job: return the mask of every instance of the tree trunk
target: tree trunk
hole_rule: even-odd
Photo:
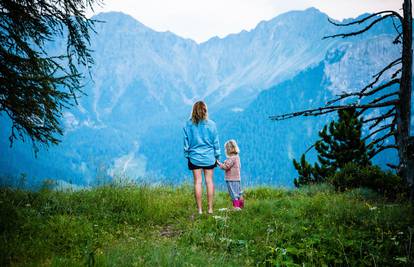
[[[408,152],[407,171],[407,181],[410,181],[411,183],[410,197],[411,201],[414,201],[414,190],[413,186],[414,172],[414,137],[410,136],[412,137],[409,137],[408,146]]]
[[[403,17],[402,30],[403,34],[402,43],[402,69],[399,96],[400,102],[397,108],[397,131],[396,140],[398,147],[398,152],[400,160],[400,171],[401,175],[406,181],[410,187],[410,198],[413,198],[414,188],[414,157],[412,147],[410,143],[412,139],[410,141],[411,103],[412,79],[412,5],[411,0],[404,0],[403,7]]]

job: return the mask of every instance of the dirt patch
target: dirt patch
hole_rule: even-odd
[[[169,238],[181,235],[182,231],[181,230],[177,230],[171,225],[165,225],[160,231],[160,236],[164,237],[168,237]]]

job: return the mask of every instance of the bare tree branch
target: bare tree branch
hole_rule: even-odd
[[[377,139],[374,140],[366,146],[369,148],[372,148],[373,147],[380,142],[384,141],[388,138],[394,135],[395,133],[394,131],[390,131],[390,132]]]
[[[396,16],[395,14],[396,14],[400,15],[397,12],[393,11],[392,10],[393,13],[378,18],[369,24],[369,25],[362,29],[361,30],[347,33],[343,33],[327,36],[323,37],[323,39],[333,38],[340,37],[344,38],[361,34],[367,31],[379,22],[385,20],[386,18]],[[355,24],[360,24],[365,21],[366,21],[368,17],[374,17],[371,15],[366,18],[359,21],[354,22],[342,25],[333,23],[334,25],[341,26],[347,26]],[[331,19],[330,22],[332,23]]]
[[[386,114],[379,116],[370,118],[370,119],[363,120],[362,122],[365,123],[373,121],[382,120],[389,117],[395,116],[396,115],[392,112],[394,112],[396,108],[394,106],[393,108],[389,110]]]
[[[397,170],[395,169],[399,169],[399,167],[400,166],[396,165],[390,163],[386,163],[386,164],[389,168]]]
[[[377,16],[384,14],[391,14],[399,19],[400,21],[401,22],[403,18],[402,17],[399,13],[393,10],[384,10],[386,11],[382,11],[375,13],[374,13],[364,18],[350,22],[351,23],[337,23],[328,18],[329,22],[336,26],[340,26],[341,27],[359,24],[361,24],[370,19]]]
[[[373,78],[377,78],[376,79],[377,82],[378,80],[382,75],[386,71],[396,65],[402,62],[402,57],[400,57],[393,61],[385,67],[380,71],[377,74],[373,75]]]
[[[395,96],[399,94],[398,90],[397,92],[392,92],[388,94],[383,95],[369,102],[369,104],[372,104],[377,103],[389,97]]]
[[[373,104],[360,105],[356,104],[343,105],[333,106],[327,106],[314,109],[312,109],[296,112],[289,113],[280,115],[270,116],[268,117],[272,120],[278,121],[300,116],[315,116],[323,114],[325,114],[341,110],[352,108],[358,109],[367,108],[374,108],[390,106],[394,106],[398,104],[400,102],[397,100],[392,100],[390,101]]]
[[[402,69],[403,68],[400,68],[394,72],[391,76],[392,80],[393,79],[400,73],[401,73]]]
[[[367,92],[366,93],[366,88],[364,91],[364,89],[360,92],[357,93],[357,95],[360,99],[361,98],[364,96],[369,96],[374,94],[382,90],[395,84],[400,83],[400,79],[398,78],[391,80],[390,81],[375,88]],[[370,87],[366,87],[367,89]]]
[[[379,102],[384,99],[392,96],[400,94],[397,92],[391,92],[393,93],[386,94],[379,97],[375,99],[368,103],[369,104],[374,104]],[[360,115],[365,112],[368,108],[363,108],[357,113]]]
[[[400,40],[403,34],[401,33],[399,33],[394,39],[392,43],[395,44],[400,44],[401,42],[401,40]]]
[[[327,102],[327,105],[331,105],[337,102],[347,98],[350,97],[356,97],[361,98],[364,96],[369,96],[374,94],[392,85],[396,84],[400,82],[400,79],[394,79],[390,81],[373,89],[370,91],[366,92],[366,89],[371,88],[369,87],[373,85],[373,83],[370,84],[360,91],[349,93],[344,93],[338,96],[337,98]]]
[[[305,152],[304,154],[307,154],[311,149],[315,147],[315,144],[314,144],[308,148]]]
[[[394,145],[388,145],[386,146],[382,146],[378,149],[373,152],[370,157],[370,159],[371,159],[378,154],[383,151],[389,149],[398,149],[398,146]]]
[[[392,20],[394,28],[399,35],[401,32],[399,29],[399,26],[401,29],[402,24],[398,25],[396,25],[394,18],[393,16],[392,19]],[[401,19],[400,22],[401,24]]]
[[[371,132],[361,140],[365,141],[373,136],[378,133],[386,129],[393,127],[395,124],[396,123],[392,123],[385,125],[372,132]]]

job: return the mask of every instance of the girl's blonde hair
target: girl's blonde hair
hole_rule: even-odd
[[[198,124],[200,121],[209,119],[208,118],[208,112],[207,105],[202,101],[197,101],[193,106],[192,112],[191,119],[194,124]]]
[[[240,150],[235,140],[233,138],[225,143],[225,152],[227,157],[231,156],[232,155],[236,155],[240,153]]]

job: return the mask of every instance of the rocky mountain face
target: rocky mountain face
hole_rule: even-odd
[[[127,177],[151,183],[184,181],[189,174],[182,156],[182,134],[181,129],[191,110],[192,102],[203,98],[209,106],[211,118],[217,122],[222,142],[231,137],[239,141],[242,149],[243,171],[252,184],[264,183],[290,186],[295,174],[290,160],[298,156],[315,140],[318,130],[333,117],[317,119],[298,119],[278,123],[269,121],[268,116],[324,104],[329,99],[339,92],[355,90],[367,83],[373,75],[389,62],[398,57],[399,47],[391,43],[394,31],[391,21],[383,23],[362,36],[345,39],[321,39],[344,29],[331,25],[326,15],[313,8],[304,11],[294,11],[283,14],[271,20],[259,23],[255,29],[230,35],[224,38],[213,38],[204,43],[198,44],[191,40],[182,38],[170,32],[156,32],[127,15],[115,12],[98,14],[95,18],[104,22],[98,23],[91,44],[95,61],[90,77],[85,80],[85,96],[81,98],[79,106],[65,112],[62,122],[66,129],[61,145],[40,152],[36,159],[29,144],[15,143],[12,149],[8,148],[8,130],[0,132],[0,172],[5,175],[17,175],[25,172],[33,179],[54,178],[85,185],[120,177]],[[3,129],[8,129],[9,123],[3,115],[0,120]],[[62,45],[57,42],[50,50],[59,51]],[[395,161],[395,154],[388,157]]]

